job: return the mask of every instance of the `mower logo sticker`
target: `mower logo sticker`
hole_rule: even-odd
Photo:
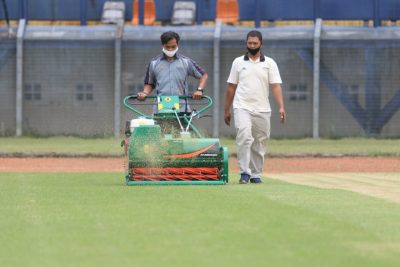
[[[203,157],[216,157],[219,155],[215,153],[203,153],[198,156]]]
[[[213,144],[210,145],[204,148],[197,151],[182,154],[164,155],[164,158],[193,158],[199,156],[199,155],[204,153],[210,149],[215,145]]]

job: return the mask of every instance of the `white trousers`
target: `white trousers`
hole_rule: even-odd
[[[246,173],[253,177],[260,177],[263,172],[264,158],[266,151],[266,143],[270,136],[270,122],[271,112],[253,112],[243,109],[234,109],[234,117],[236,132],[236,139],[237,153],[239,168],[241,174]]]

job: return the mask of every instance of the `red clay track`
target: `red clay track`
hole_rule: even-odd
[[[348,157],[318,158],[305,157],[303,158],[268,158],[265,162],[265,173],[274,173],[291,172],[295,173],[310,172],[400,172],[400,157]],[[124,172],[124,158],[9,158],[5,157],[0,159],[0,172]],[[238,172],[238,168],[236,158],[230,158],[230,172]]]

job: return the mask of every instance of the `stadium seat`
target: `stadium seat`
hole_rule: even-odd
[[[193,25],[195,20],[196,9],[196,5],[194,2],[188,1],[176,1],[174,4],[173,8],[173,12],[171,20],[171,24],[174,25]]]
[[[155,21],[156,17],[156,9],[154,0],[144,0],[144,25],[153,25]],[[134,0],[133,7],[133,15],[132,24],[134,25],[138,25],[139,23],[139,0]]]
[[[103,9],[101,20],[102,23],[109,24],[117,24],[119,20],[120,21],[124,21],[125,13],[125,3],[123,2],[106,1],[104,4]]]
[[[216,7],[216,19],[222,20],[223,22],[227,24],[231,24],[238,21],[239,17],[239,12],[238,1],[236,0],[217,0]]]

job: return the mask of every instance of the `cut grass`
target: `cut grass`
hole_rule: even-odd
[[[228,186],[168,186],[128,187],[123,184],[123,175],[118,173],[70,174],[14,174],[0,173],[0,221],[2,245],[0,249],[0,266],[143,266],[175,266],[374,266],[400,266],[400,205],[345,191],[313,188],[271,180],[259,185],[237,185],[237,176],[233,176]]]
[[[87,138],[69,137],[62,137],[37,138],[27,137],[16,138],[14,137],[6,137],[0,138],[0,153],[7,154],[24,156],[37,155],[52,155],[56,156],[59,155],[63,156],[86,155],[119,156],[123,156],[123,150],[120,145],[122,138],[121,140],[113,138],[95,138],[91,139]]]
[[[400,156],[400,139],[380,139],[346,138],[344,139],[318,139],[320,140],[308,139],[270,140],[268,147],[268,152],[269,156]],[[0,155],[17,156],[33,156],[37,155],[48,156],[109,156],[114,157],[123,155],[123,151],[120,145],[122,139],[108,138],[89,139],[85,138],[69,137],[60,137],[38,138],[24,137],[20,138],[8,137],[4,137],[0,139]],[[236,154],[235,140],[222,137],[221,143],[228,148],[229,154],[234,155]]]

